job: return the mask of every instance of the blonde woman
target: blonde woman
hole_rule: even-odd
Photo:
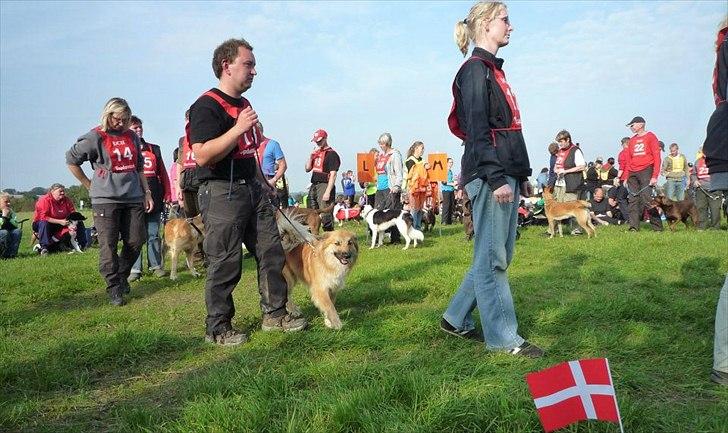
[[[150,189],[143,173],[144,163],[138,136],[129,130],[132,112],[123,98],[112,98],[105,105],[101,116],[100,125],[78,138],[77,142],[66,152],[66,162],[71,173],[90,191],[95,225],[100,249],[99,262],[100,273],[106,282],[106,289],[112,305],[119,306],[126,304],[122,295],[129,292],[128,278],[132,267],[146,239],[145,211],[150,212],[154,205]],[[90,162],[93,170],[92,179],[88,178],[81,166],[86,161]],[[123,244],[121,253],[117,255],[117,246],[120,236]]]
[[[474,238],[474,251],[473,262],[443,316],[440,328],[450,335],[482,341],[484,336],[487,349],[528,357],[541,357],[544,351],[523,339],[518,333],[516,316],[507,274],[507,268],[513,256],[516,234],[518,197],[531,195],[528,180],[531,170],[521,127],[520,115],[514,94],[506,81],[502,68],[503,60],[496,57],[500,48],[508,45],[513,28],[505,4],[497,2],[479,2],[472,7],[467,17],[455,25],[455,40],[463,55],[467,54],[470,41],[475,45],[471,56],[460,68],[452,85],[454,101],[448,123],[452,132],[464,141],[464,155],[462,159],[462,182],[472,203]],[[475,330],[472,312],[478,306],[483,335]]]

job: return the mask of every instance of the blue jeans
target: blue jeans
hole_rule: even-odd
[[[148,270],[155,270],[161,268],[161,240],[159,236],[161,215],[161,212],[144,214],[146,218],[147,238],[147,254]],[[140,253],[133,265],[131,271],[133,273],[141,273],[142,265],[142,254],[140,250]]]
[[[517,332],[517,321],[506,270],[513,257],[516,235],[519,187],[515,178],[507,177],[507,181],[513,191],[516,198],[512,203],[497,203],[488,184],[477,178],[464,186],[471,200],[474,232],[474,254],[472,264],[443,316],[453,327],[464,331],[475,329],[471,311],[478,307],[487,348],[491,350],[509,350],[521,345],[525,341]]]
[[[17,256],[18,250],[22,235],[22,230],[19,228],[11,230],[0,230],[0,253],[3,258],[13,258]]]
[[[668,199],[675,201],[679,201],[684,200],[685,194],[684,183],[682,179],[672,179],[668,178],[665,185],[665,194]]]
[[[728,274],[721,290],[716,311],[715,322],[714,353],[714,363],[713,368],[724,373],[728,373]]]

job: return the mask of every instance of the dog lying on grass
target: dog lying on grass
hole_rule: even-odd
[[[288,312],[295,315],[301,315],[300,309],[291,299],[292,288],[300,281],[308,287],[311,300],[323,316],[325,326],[332,329],[340,329],[342,324],[335,306],[335,302],[338,292],[344,288],[345,280],[355,264],[358,256],[359,249],[356,235],[350,231],[342,230],[327,232],[320,236],[313,236],[287,209],[286,214],[288,218],[277,212],[277,223],[286,258],[283,274],[289,289],[287,308]]]
[[[681,221],[688,227],[687,221],[689,217],[696,228],[699,223],[699,214],[695,205],[692,199],[688,197],[681,201],[674,201],[662,195],[661,195],[654,198],[651,202],[651,206],[661,208],[667,219],[670,230],[675,231],[677,223]]]
[[[596,238],[596,232],[591,220],[589,213],[591,206],[589,202],[583,200],[579,200],[563,202],[556,202],[553,196],[551,188],[546,188],[543,193],[544,203],[544,209],[549,225],[549,230],[550,238],[553,238],[555,231],[555,225],[558,225],[559,236],[563,238],[561,221],[569,218],[574,217],[579,225],[584,229],[589,239],[592,235]]]
[[[186,264],[191,274],[195,277],[199,277],[200,273],[194,268],[193,259],[193,254],[204,238],[204,228],[201,216],[199,215],[189,221],[181,218],[168,220],[164,228],[164,240],[165,250],[169,251],[171,262],[170,279],[177,280],[177,272],[178,260],[180,253],[184,252]]]

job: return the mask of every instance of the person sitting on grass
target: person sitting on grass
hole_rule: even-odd
[[[17,216],[10,206],[10,195],[7,193],[0,193],[0,258],[12,258],[16,257],[21,240],[22,232],[20,224],[17,220]]]
[[[614,224],[618,224],[618,221],[614,216],[608,199],[605,199],[604,188],[598,187],[594,189],[593,196],[590,201],[591,207],[590,216],[594,222],[604,225]]]
[[[39,250],[40,255],[46,255],[50,252],[55,252],[61,250],[59,241],[69,232],[68,227],[70,223],[66,218],[70,214],[76,211],[75,207],[71,199],[66,196],[65,191],[65,186],[59,183],[54,183],[50,188],[48,193],[40,197],[36,203],[32,226],[33,230],[36,234],[40,245]],[[80,246],[86,246],[86,232],[83,223],[79,221],[77,227],[77,240]]]

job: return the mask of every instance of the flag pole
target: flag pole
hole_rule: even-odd
[[[621,416],[617,399],[616,386],[615,388],[614,382],[612,378],[611,371],[608,358],[605,358],[608,373],[611,384],[615,391],[614,392],[615,404],[617,412],[619,422],[620,432],[624,433],[624,430],[621,418]]]

